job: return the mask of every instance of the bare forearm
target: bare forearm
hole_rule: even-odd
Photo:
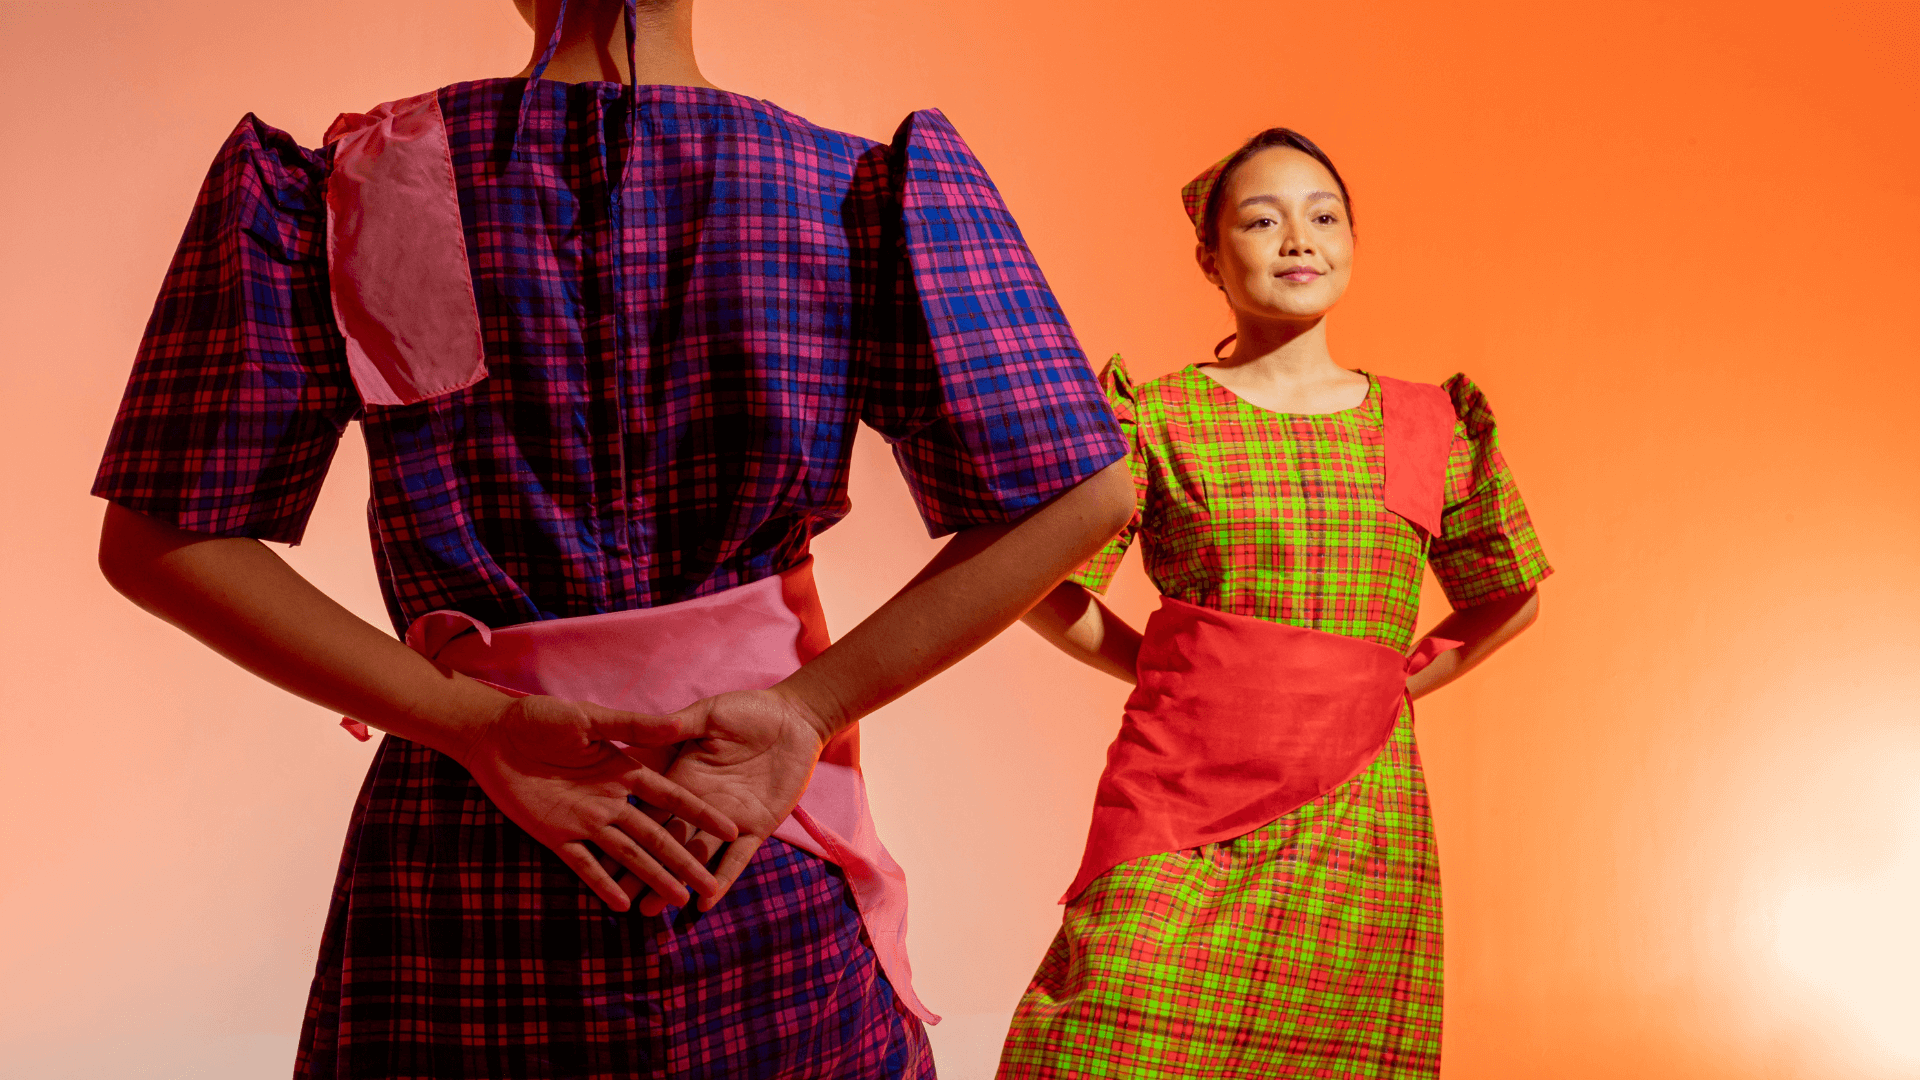
[[[1049,642],[1074,659],[1129,683],[1137,682],[1136,669],[1142,636],[1082,586],[1064,581],[1023,616],[1023,621]]]
[[[1109,467],[1012,525],[974,528],[956,535],[918,576],[877,611],[777,689],[800,702],[830,731],[837,731],[950,666],[1005,629],[1124,526],[1132,510],[1132,487],[1124,463]]]
[[[1537,590],[1519,597],[1456,610],[1430,631],[1427,637],[1462,641],[1462,645],[1439,654],[1429,665],[1408,679],[1408,693],[1417,699],[1455,680],[1481,663],[1537,620],[1539,604]]]
[[[117,506],[109,506],[102,533],[100,564],[110,582],[137,605],[190,634],[245,669],[297,695],[375,726],[459,757],[474,728],[507,706],[507,695],[436,666],[332,600],[259,541],[236,538],[211,538],[184,531]]]

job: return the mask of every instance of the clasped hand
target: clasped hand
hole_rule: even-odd
[[[625,912],[642,892],[649,893],[641,909],[651,915],[699,896],[702,910],[711,908],[735,881],[757,849],[795,807],[828,734],[797,701],[775,690],[725,693],[664,717],[624,712],[587,703],[542,696],[516,698],[465,747],[459,758],[501,812],[554,852],[612,909]],[[616,742],[642,748],[684,744],[665,777],[623,752]],[[627,873],[618,879],[594,853],[595,848]],[[715,870],[707,868],[723,844],[729,847]],[[648,805],[645,814],[627,802],[628,794]]]

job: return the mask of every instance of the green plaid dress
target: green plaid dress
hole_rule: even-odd
[[[1409,706],[1404,706],[1387,747],[1354,780],[1253,832],[1225,842],[1132,860],[1101,875],[1066,907],[1062,927],[1018,1006],[1001,1061],[1000,1080],[1108,1077],[1259,1078],[1435,1077],[1439,1070],[1442,988],[1441,911],[1437,857]],[[1162,593],[1197,605],[1368,640],[1405,652],[1413,641],[1424,564],[1430,563],[1455,607],[1522,595],[1551,573],[1498,444],[1494,419],[1481,391],[1462,375],[1445,382],[1458,416],[1447,471],[1442,536],[1431,538],[1383,506],[1383,439],[1378,380],[1359,407],[1328,415],[1283,415],[1249,404],[1194,367],[1134,387],[1116,356],[1102,377],[1128,438],[1139,509],[1132,524],[1072,579],[1103,592],[1129,544],[1139,535],[1148,573]]]

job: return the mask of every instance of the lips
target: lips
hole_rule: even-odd
[[[1299,266],[1281,272],[1277,276],[1284,280],[1300,283],[1311,282],[1322,276],[1323,272],[1315,268],[1307,266]]]

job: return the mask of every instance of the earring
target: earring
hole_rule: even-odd
[[[1235,341],[1237,337],[1237,332],[1229,335],[1216,344],[1213,350],[1213,356],[1216,361],[1221,361],[1225,359],[1221,354],[1221,350],[1231,343]]]

